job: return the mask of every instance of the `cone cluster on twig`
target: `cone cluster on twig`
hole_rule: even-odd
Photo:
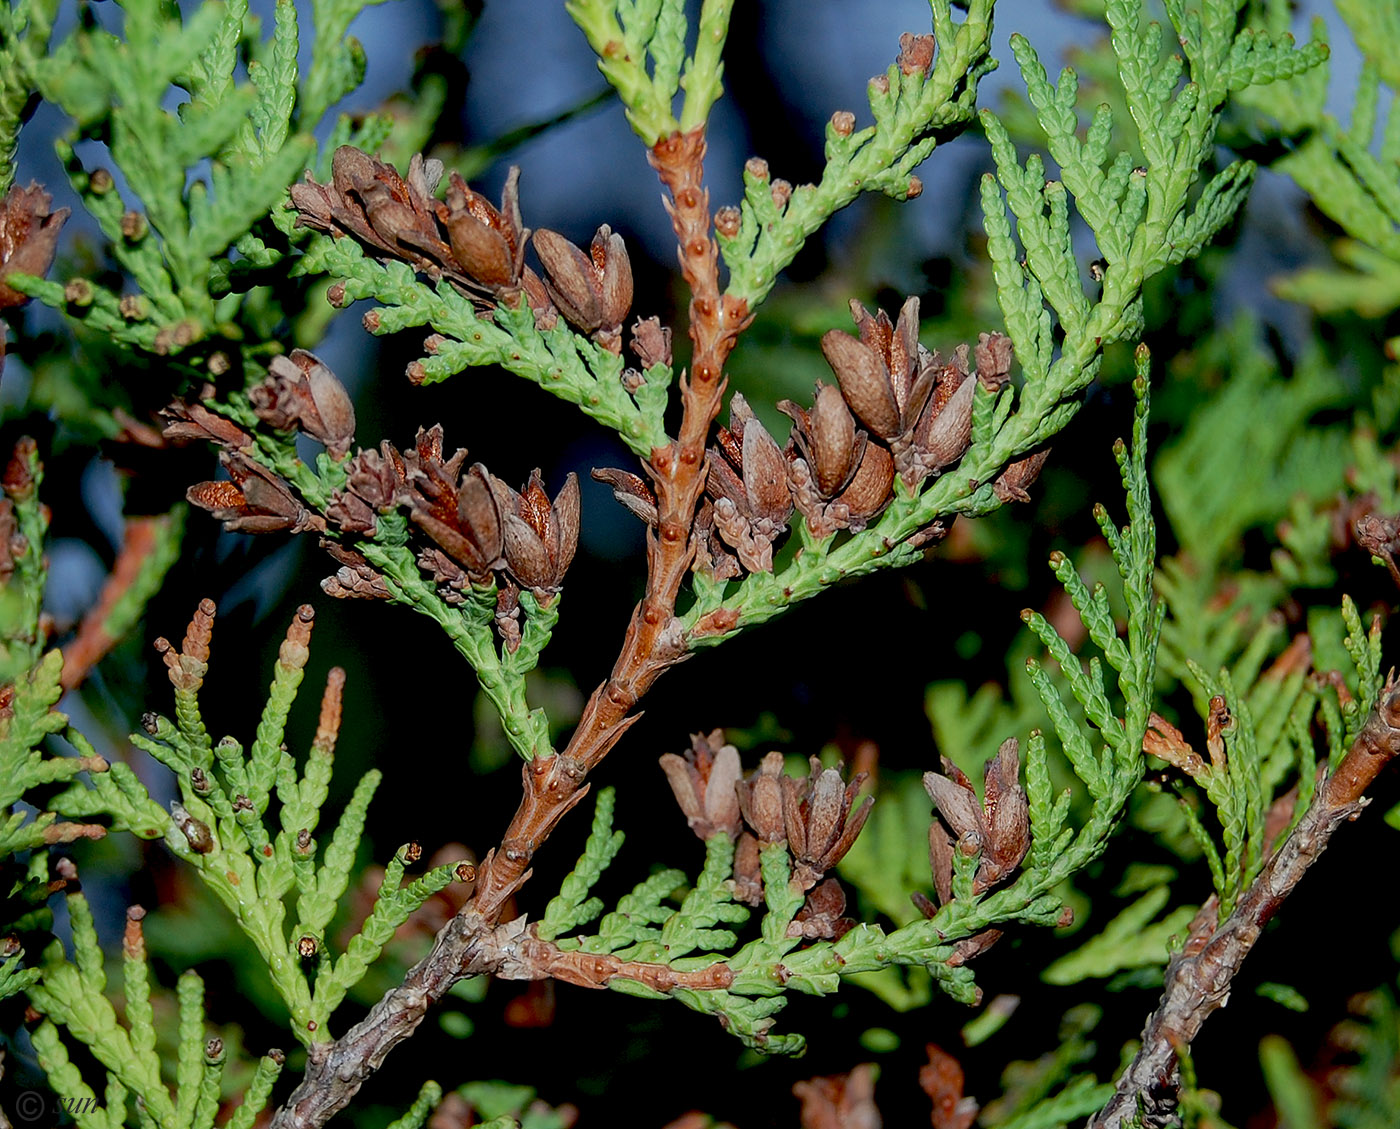
[[[469,188],[456,172],[450,176],[445,202],[434,197],[444,172],[442,162],[414,154],[405,179],[393,167],[351,146],[340,146],[333,155],[331,184],[319,184],[308,173],[304,183],[291,186],[291,206],[299,213],[296,224],[336,235],[350,235],[366,245],[378,259],[401,259],[433,279],[447,277],[477,299],[516,302],[525,286],[524,247],[529,234],[522,224],[518,200],[518,168],[510,171],[499,209]]]
[[[857,302],[850,303],[859,337],[833,329],[822,337],[822,349],[838,383],[817,382],[812,404],[805,407],[784,399],[776,406],[794,421],[786,444],[780,447],[739,393],[731,398],[728,427],[719,426],[709,454],[706,495],[695,516],[696,570],[721,580],[773,569],[773,547],[786,535],[794,512],[800,513],[814,536],[822,539],[842,530],[863,531],[892,501],[896,476],[911,490],[957,463],[970,445],[973,398],[979,385],[994,393],[1007,383],[1014,350],[1004,334],[982,334],[974,349],[963,345],[947,360],[918,343],[918,298],[908,299],[895,322],[883,311],[873,315]],[[609,484],[620,502],[649,524],[656,524],[656,501],[646,481],[624,470],[595,470],[594,477]],[[1042,451],[1008,467],[993,485],[1001,500],[1022,499],[1045,459]],[[939,537],[947,528],[936,524],[921,540]]]
[[[934,882],[941,904],[952,899],[953,850],[968,857],[979,856],[971,890],[977,895],[1007,879],[1017,868],[1029,850],[1031,838],[1027,795],[1019,782],[1020,768],[1018,742],[1013,738],[1004,742],[985,768],[983,797],[980,802],[969,778],[951,761],[943,757],[944,774],[929,772],[922,777],[925,788],[955,839],[950,839],[942,824],[935,820],[929,831],[929,853]]]
[[[622,328],[633,300],[633,280],[629,256],[622,238],[606,225],[599,228],[586,253],[556,232],[541,229],[533,234],[523,224],[519,201],[519,168],[510,169],[499,208],[469,187],[456,172],[450,173],[443,201],[435,197],[445,169],[440,161],[414,155],[405,178],[391,166],[351,146],[341,146],[332,157],[332,182],[322,185],[310,177],[291,188],[291,206],[299,213],[296,224],[334,235],[352,235],[380,259],[400,259],[434,280],[445,277],[485,308],[500,302],[515,307],[524,297],[541,328],[553,328],[560,316],[615,354],[621,351]],[[532,242],[545,273],[543,278],[524,263],[528,242]]]
[[[665,754],[659,760],[691,829],[703,840],[721,834],[736,839],[734,897],[753,906],[764,903],[760,856],[763,847],[785,842],[793,862],[791,883],[809,897],[790,927],[790,935],[811,938],[839,936],[853,924],[843,917],[846,897],[835,879],[822,879],[850,850],[867,819],[874,798],[868,797],[858,805],[854,801],[868,774],[860,772],[847,783],[836,768],[823,769],[819,758],[811,757],[806,777],[785,775],[783,753],[769,752],[754,773],[743,779],[736,747],[724,743],[721,730],[695,735],[685,755]]]
[[[719,428],[719,443],[712,449],[707,489],[713,501],[712,530],[702,558],[719,578],[772,569],[772,545],[782,535],[795,508],[816,537],[864,529],[891,502],[896,474],[911,489],[959,461],[970,443],[973,396],[979,382],[994,391],[1007,382],[1012,354],[1009,339],[999,334],[983,334],[976,349],[976,380],[968,363],[970,349],[962,345],[947,362],[918,343],[918,298],[909,298],[895,323],[883,311],[873,315],[857,302],[851,304],[859,338],[834,329],[823,336],[822,350],[837,379],[837,387],[818,382],[810,408],[785,400],[777,406],[794,421],[786,447],[780,449],[740,396],[733,397],[729,429]]]
[[[518,641],[517,596],[523,587],[545,601],[557,593],[577,547],[580,492],[575,474],[551,501],[537,469],[518,492],[478,463],[468,466],[465,448],[445,457],[441,425],[419,430],[413,446],[402,452],[387,441],[349,456],[355,416],[347,393],[328,367],[311,354],[298,349],[290,358],[275,358],[266,381],[250,390],[249,400],[259,419],[278,430],[297,430],[325,444],[347,473],[344,486],[331,493],[322,513],[308,507],[290,483],[255,457],[249,433],[199,402],[177,402],[166,409],[166,440],[202,439],[219,443],[228,479],[198,483],[187,491],[188,499],[224,522],[226,530],[248,532],[315,532],[341,567],[321,585],[328,594],[341,597],[386,598],[392,594],[383,577],[353,545],[354,537],[376,538],[381,516],[400,509],[423,535],[417,561],[449,603],[463,604],[471,587],[490,588],[499,573],[504,601],[496,615],[509,645]]]

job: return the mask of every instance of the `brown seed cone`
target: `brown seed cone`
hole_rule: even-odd
[[[809,411],[785,400],[777,406],[795,421],[788,449],[790,491],[814,535],[822,538],[840,529],[860,530],[890,502],[895,467],[890,450],[855,427],[854,419],[841,392],[818,381],[813,408]]]
[[[766,844],[783,841],[786,836],[783,811],[783,755],[774,750],[765,756],[758,770],[736,786],[737,796],[744,820],[760,842]]]
[[[40,277],[46,274],[54,259],[60,231],[71,210],[65,207],[52,212],[52,195],[32,181],[27,187],[12,186],[0,203],[0,309],[17,306],[29,301],[27,296],[5,284],[4,279],[13,274],[25,274]]]
[[[672,339],[672,330],[668,327],[663,327],[657,317],[639,319],[633,324],[631,347],[644,369],[660,364],[670,366],[673,360]]]
[[[545,285],[554,304],[572,324],[585,332],[594,334],[599,343],[615,352],[620,352],[622,325],[630,309],[633,296],[633,278],[628,254],[623,239],[604,224],[597,230],[587,254],[558,233],[544,229],[535,232],[533,240],[536,251],[545,270]]]
[[[652,527],[657,526],[658,520],[657,499],[648,484],[639,476],[623,470],[614,468],[594,468],[591,472],[591,477],[610,486],[616,500],[630,512]]]
[[[787,463],[782,451],[751,411],[743,397],[736,393],[731,401],[730,428],[718,428],[718,446],[710,449],[706,490],[714,500],[713,525],[736,552],[741,563],[751,572],[772,570],[772,546],[785,531],[795,503],[787,483]]]
[[[808,890],[849,851],[869,815],[874,797],[869,797],[853,812],[852,803],[866,776],[860,772],[847,784],[842,781],[839,770],[834,768],[823,770],[819,758],[811,757],[809,777],[804,781],[785,776],[782,781],[784,824],[789,844],[796,863],[792,878]]]
[[[523,492],[517,493],[498,478],[490,475],[490,486],[502,518],[503,547],[506,566],[518,582],[543,598],[558,591],[577,546],[580,512],[580,493],[577,476],[571,472],[552,504],[545,493],[540,471],[536,468]]]
[[[285,531],[297,533],[309,530],[323,532],[327,525],[322,517],[306,509],[295,496],[288,484],[258,463],[237,452],[224,451],[221,461],[230,474],[230,480],[198,483],[186,490],[187,500],[221,520],[228,531],[255,533]]]
[[[833,502],[833,506],[842,506],[846,508],[845,522],[847,527],[855,531],[863,529],[873,517],[881,513],[893,498],[892,488],[895,475],[895,465],[891,453],[881,445],[872,442],[866,444],[860,464],[846,488]]]
[[[691,748],[684,757],[667,753],[660,758],[661,766],[691,829],[703,840],[718,834],[726,834],[732,839],[738,837],[742,825],[736,788],[741,778],[740,761],[736,746],[724,744],[722,731],[718,730],[709,735],[693,735]]]
[[[1030,502],[1028,489],[1038,477],[1050,453],[1050,448],[1046,447],[1010,464],[993,483],[994,494],[1001,502]]]
[[[268,379],[250,390],[249,398],[260,419],[279,430],[299,429],[326,446],[332,457],[341,458],[347,453],[355,431],[355,414],[349,394],[330,369],[313,354],[297,348],[288,356],[277,356],[270,362]]]
[[[970,443],[973,400],[978,382],[950,366],[938,386],[915,430],[914,445],[918,462],[926,472],[933,473],[958,461],[966,451]]]
[[[853,476],[863,454],[865,438],[856,431],[854,418],[838,389],[819,383],[813,407],[807,418],[809,459],[818,489],[828,498],[833,497],[844,488]]]
[[[460,589],[458,573],[463,569],[475,582],[484,583],[492,570],[504,567],[503,519],[489,472],[480,463],[461,473],[468,452],[459,448],[450,459],[442,461],[442,427],[437,426],[425,432],[420,430],[414,449],[403,457],[403,486],[395,497],[408,505],[410,518],[461,567],[457,569],[429,556],[425,565],[440,583]],[[388,468],[382,461],[377,468],[382,476]],[[372,480],[370,485],[382,485],[382,481]]]
[[[870,430],[882,438],[891,439],[902,431],[899,411],[886,369],[877,354],[863,343],[838,330],[832,330],[824,334],[821,343],[822,352],[838,378],[842,393],[851,409]]]
[[[1019,782],[1018,742],[1013,738],[1004,742],[985,770],[984,797],[980,805],[970,780],[947,758],[942,761],[946,775],[929,772],[924,774],[924,785],[942,817],[958,838],[958,848],[968,854],[981,853],[973,888],[978,894],[1008,878],[1020,863],[1031,845],[1027,798]],[[946,902],[942,885],[951,878],[951,846],[944,839],[937,841],[930,831],[930,858],[940,896]]]
[[[161,410],[159,414],[165,423],[161,433],[164,439],[179,443],[194,441],[209,441],[234,449],[250,446],[253,441],[252,436],[234,423],[210,411],[198,402],[187,402],[176,400]]]

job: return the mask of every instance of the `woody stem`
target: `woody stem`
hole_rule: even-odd
[[[692,294],[689,331],[693,346],[692,373],[679,379],[683,415],[677,439],[652,451],[649,461],[658,500],[658,528],[648,535],[646,591],[629,622],[621,651],[607,680],[594,691],[566,748],[553,757],[538,757],[524,767],[522,800],[499,846],[482,861],[473,900],[439,932],[428,955],[357,1024],[334,1042],[313,1045],[302,1082],[273,1118],[272,1129],[315,1129],[346,1106],[395,1045],[411,1035],[431,1005],[466,974],[489,970],[490,938],[508,898],[529,876],[529,860],[559,820],[587,792],[583,781],[637,717],[632,708],[662,672],[686,657],[688,641],[675,614],[677,596],[694,553],[693,525],[706,474],[705,443],[723,398],[723,366],[748,318],[746,303],[720,295],[717,246],[711,236],[708,194],[703,186],[704,128],[660,139],[649,156],[671,198],[666,203],[678,239],[681,267]],[[603,982],[618,969],[571,969]],[[720,966],[700,975],[726,976],[728,970]]]
[[[1224,1005],[1236,975],[1266,926],[1313,863],[1322,855],[1336,829],[1363,810],[1363,793],[1384,766],[1400,755],[1400,687],[1388,681],[1373,711],[1335,772],[1321,781],[1311,806],[1247,889],[1226,921],[1216,926],[1216,905],[1212,898],[1193,921],[1184,947],[1171,958],[1166,972],[1164,994],[1144,1030],[1140,1050],[1118,1080],[1113,1098],[1089,1123],[1090,1129],[1114,1129],[1138,1123],[1151,1127],[1175,1124],[1181,1084],[1179,1063],[1210,1014]]]
[[[583,781],[638,716],[631,711],[661,673],[687,656],[687,642],[675,613],[677,597],[694,553],[693,522],[706,477],[705,444],[727,385],[722,368],[748,318],[745,302],[721,295],[718,272],[718,248],[712,236],[708,192],[703,186],[704,128],[658,140],[648,156],[670,196],[666,203],[678,241],[680,266],[691,291],[689,331],[693,347],[691,371],[678,379],[683,414],[677,439],[652,451],[649,464],[657,495],[657,530],[648,532],[646,592],[632,614],[620,653],[607,680],[593,690],[570,742],[559,755],[527,765],[525,794],[499,849],[484,862],[474,905],[485,918],[495,920],[507,895],[521,883],[531,856],[562,814],[582,797]]]

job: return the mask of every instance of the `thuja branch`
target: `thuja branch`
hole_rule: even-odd
[[[1336,771],[1319,786],[1316,800],[1244,894],[1227,920],[1214,930],[1215,910],[1213,900],[1198,914],[1185,947],[1171,959],[1166,974],[1166,990],[1144,1029],[1141,1049],[1119,1079],[1114,1097],[1091,1122],[1091,1129],[1115,1129],[1135,1123],[1151,1127],[1173,1125],[1181,1084],[1178,1056],[1189,1047],[1210,1014],[1224,1005],[1235,977],[1269,921],[1326,848],[1339,825],[1356,817],[1368,802],[1362,794],[1383,768],[1400,754],[1400,686],[1392,675],[1373,711]]]
[[[583,986],[602,988],[617,976],[632,979],[658,990],[712,990],[730,984],[734,975],[723,962],[683,973],[665,965],[623,960],[613,955],[561,951],[557,946],[527,934],[524,916],[492,927],[469,907],[450,921],[439,934],[431,953],[410,970],[403,984],[391,990],[374,1005],[367,1017],[334,1043],[313,1043],[308,1049],[307,1071],[302,1081],[272,1118],[270,1129],[316,1129],[345,1107],[396,1045],[411,1036],[429,1006],[461,978],[472,975],[495,975],[508,979],[531,980],[557,978]]]
[[[555,756],[537,756],[523,767],[523,796],[498,849],[489,852],[479,869],[475,899],[439,933],[429,954],[355,1026],[337,1041],[312,1046],[304,1079],[273,1119],[274,1129],[306,1129],[321,1125],[349,1102],[397,1043],[411,1035],[431,1005],[462,977],[490,969],[487,936],[509,897],[530,877],[529,860],[557,823],[588,791],[583,779],[636,719],[631,709],[662,672],[685,657],[684,639],[675,615],[675,601],[693,555],[692,528],[705,477],[705,441],[719,409],[725,385],[723,365],[748,317],[744,303],[720,297],[717,268],[718,249],[710,235],[708,194],[703,187],[704,128],[658,141],[650,156],[671,197],[667,204],[679,244],[682,269],[691,289],[690,332],[694,349],[690,377],[679,380],[683,412],[677,440],[652,451],[648,464],[656,488],[658,523],[648,536],[646,595],[633,612],[620,654],[607,681],[595,690],[567,747]]]
[[[660,674],[686,656],[685,638],[675,614],[676,600],[694,554],[693,531],[696,509],[705,485],[705,442],[720,406],[725,386],[722,367],[748,318],[746,304],[720,294],[717,267],[718,249],[710,233],[709,193],[703,188],[704,129],[662,138],[649,156],[670,196],[666,203],[678,241],[682,271],[691,290],[690,330],[693,348],[691,371],[679,379],[682,417],[676,440],[652,451],[647,465],[657,494],[657,524],[647,538],[647,582],[644,597],[633,611],[621,652],[608,679],[592,693],[567,748],[556,758],[527,765],[525,796],[503,840],[502,849],[485,860],[476,895],[476,911],[493,920],[509,890],[519,884],[532,854],[560,816],[583,797],[583,777],[603,758],[637,716],[630,712]]]

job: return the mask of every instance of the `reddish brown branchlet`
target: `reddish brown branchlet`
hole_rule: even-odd
[[[126,922],[123,938],[123,955],[133,960],[144,961],[146,954],[142,923],[147,912],[141,905],[131,905],[126,912]]]
[[[207,669],[214,621],[217,609],[213,601],[207,598],[201,600],[187,627],[178,650],[164,637],[158,637],[153,644],[166,666],[169,679],[177,691],[194,691],[199,689]],[[143,726],[154,735],[158,720],[153,713],[143,716]]]

